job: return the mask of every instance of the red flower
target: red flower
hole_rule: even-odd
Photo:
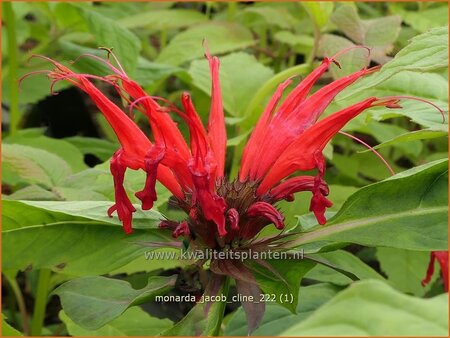
[[[441,268],[441,273],[444,283],[444,288],[448,293],[449,287],[449,262],[448,258],[449,254],[448,251],[433,251],[430,255],[430,260],[426,274],[426,277],[422,281],[422,286],[427,285],[430,281],[434,273],[434,267],[436,258]]]
[[[111,161],[111,171],[114,178],[115,194],[115,205],[108,210],[109,215],[116,211],[127,233],[132,232],[132,214],[135,210],[123,186],[125,172],[127,168],[135,170],[142,169],[148,174],[143,190],[136,193],[144,210],[150,209],[157,198],[155,183],[157,179],[172,192],[179,207],[187,213],[188,219],[180,223],[163,220],[161,227],[172,229],[174,237],[183,236],[202,241],[207,246],[215,248],[237,241],[253,238],[264,226],[273,223],[279,229],[284,228],[284,217],[274,206],[282,199],[293,201],[295,192],[310,191],[312,195],[310,207],[320,224],[325,224],[325,210],[333,204],[327,199],[328,189],[324,176],[326,167],[322,150],[331,139],[350,120],[365,110],[375,106],[398,108],[398,97],[382,98],[371,97],[335,113],[317,122],[322,113],[337,94],[360,78],[377,70],[378,68],[363,69],[329,84],[309,96],[313,85],[329,67],[331,63],[338,63],[332,58],[325,58],[321,65],[295,87],[282,103],[278,106],[284,90],[291,84],[291,79],[280,84],[261,116],[244,150],[239,177],[232,181],[225,177],[226,132],[219,79],[219,59],[206,53],[212,78],[212,98],[208,125],[205,130],[188,93],[181,95],[182,111],[172,104],[161,106],[157,101],[165,100],[147,95],[139,85],[128,77],[120,65],[116,67],[109,62],[92,55],[87,56],[102,60],[111,68],[113,74],[102,78],[74,72],[49,58],[56,68],[47,75],[54,81],[67,80],[88,94],[112,126],[122,146],[114,155]],[[112,102],[92,83],[93,78],[109,82],[130,105],[130,112],[134,107],[145,114],[151,127],[153,140],[149,140],[128,115]],[[188,126],[190,135],[189,147],[168,111],[178,113]],[[317,169],[317,175],[289,177],[298,171],[307,171]]]

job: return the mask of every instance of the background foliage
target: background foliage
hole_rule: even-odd
[[[241,3],[104,2],[100,3],[63,2],[3,3],[2,56],[2,179],[3,335],[123,335],[194,334],[192,322],[200,322],[205,334],[216,332],[215,315],[205,320],[195,304],[162,304],[151,302],[157,293],[187,294],[182,282],[199,279],[185,261],[146,261],[143,253],[149,249],[135,243],[171,240],[169,235],[156,229],[161,214],[180,217],[168,204],[170,194],[159,185],[156,209],[148,212],[137,212],[134,218],[135,234],[126,237],[117,219],[105,216],[114,196],[108,160],[118,146],[117,139],[103,117],[83,94],[63,83],[55,88],[60,94],[51,96],[46,76],[28,77],[18,89],[17,79],[30,72],[50,68],[43,60],[27,60],[33,54],[41,54],[66,63],[87,52],[104,57],[105,53],[97,47],[111,47],[128,73],[150,93],[178,103],[182,92],[188,90],[205,122],[209,111],[210,78],[202,41],[206,37],[211,53],[220,56],[222,86],[228,134],[227,172],[235,176],[245,141],[276,85],[291,76],[306,76],[321,58],[359,43],[372,49],[369,59],[363,50],[352,50],[339,58],[342,68],[333,67],[316,88],[368,65],[383,64],[381,71],[363,79],[336,97],[327,114],[369,96],[410,95],[429,100],[448,112],[448,12],[446,3],[287,2]],[[432,250],[447,250],[447,145],[448,125],[434,108],[417,101],[404,101],[400,110],[372,109],[347,125],[345,130],[376,146],[398,174],[392,178],[378,158],[354,141],[338,134],[326,148],[328,163],[326,180],[330,185],[332,206],[329,226],[320,228],[308,212],[308,196],[299,195],[294,203],[279,203],[291,231],[309,232],[298,236],[297,245],[309,254],[355,276],[359,282],[324,265],[307,266],[286,261],[277,263],[280,272],[292,272],[285,286],[262,279],[267,292],[294,292],[299,303],[286,307],[268,303],[265,317],[254,335],[448,335],[448,302],[437,267],[430,286],[421,286]],[[243,310],[229,304],[220,332],[227,335],[245,335],[247,331]],[[72,65],[77,71],[105,75],[109,72],[103,64],[84,57]],[[126,182],[131,191],[143,186],[143,172],[128,172]],[[150,132],[142,117],[136,116],[144,131]],[[121,102],[110,88],[102,87],[116,101]],[[182,272],[177,283],[169,276]],[[113,302],[118,298],[127,300],[119,306]]]

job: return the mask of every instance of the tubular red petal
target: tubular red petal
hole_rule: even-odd
[[[239,176],[242,183],[247,179],[249,170],[251,165],[255,163],[255,158],[257,158],[259,148],[261,144],[264,140],[265,133],[268,126],[271,118],[282,95],[287,86],[289,86],[292,81],[290,78],[282,83],[278,86],[276,91],[270,100],[257,124],[254,129],[248,142],[243,152],[241,168],[239,172]]]
[[[319,78],[327,71],[332,60],[328,58],[324,58],[320,66],[315,69],[306,77],[300,83],[286,98],[279,108],[279,114],[286,114],[294,110],[298,105],[304,101],[312,87]]]
[[[208,135],[211,148],[215,158],[215,162],[217,163],[216,174],[217,177],[224,177],[224,171],[226,148],[226,131],[222,98],[220,85],[219,70],[220,63],[218,57],[212,57],[207,50],[205,54],[209,64],[212,82],[211,89],[211,104],[208,125]]]
[[[161,106],[150,97],[145,92],[136,82],[125,77],[121,77],[123,89],[135,100],[143,100],[138,103],[143,106],[144,110],[143,110],[149,120],[156,143],[164,143],[167,148],[175,149],[183,159],[187,160],[189,156],[189,150],[185,141],[181,133],[176,124],[169,115],[161,112],[162,111]]]
[[[227,217],[231,225],[231,229],[234,230],[239,230],[239,212],[234,208],[230,208],[227,212]]]
[[[208,141],[207,137],[206,132],[198,115],[193,104],[189,94],[187,93],[183,93],[182,98],[182,102],[186,115],[185,120],[189,128],[190,134],[191,147],[192,155],[196,160],[200,160],[204,163],[207,155],[208,149]]]
[[[346,108],[322,120],[308,129],[299,136],[281,154],[263,180],[257,191],[258,195],[264,194],[274,185],[282,179],[287,176],[298,170],[310,170],[316,167],[315,153],[322,151],[325,146],[334,135],[350,120],[374,104],[378,100],[372,97],[361,102]]]
[[[449,270],[448,263],[449,265],[448,258],[449,254],[448,251],[433,251],[430,255],[430,261],[427,270],[425,278],[421,282],[422,286],[426,286],[430,282],[432,277],[434,273],[434,268],[435,260],[437,259],[441,269],[441,274],[444,281],[444,287],[447,292],[449,291]]]
[[[272,205],[268,203],[264,202],[254,202],[248,209],[246,215],[250,217],[262,217],[267,219],[271,221],[275,225],[277,229],[283,229],[285,225],[284,224],[284,216]]]
[[[126,193],[125,189],[123,185],[126,168],[121,161],[121,157],[123,153],[122,148],[116,152],[111,160],[110,165],[110,169],[113,176],[115,193],[115,205],[108,210],[108,215],[111,216],[112,212],[117,211],[118,217],[123,225],[124,231],[129,235],[132,231],[132,213],[136,210],[131,203]]]
[[[338,93],[361,77],[371,73],[376,69],[372,68],[370,69],[364,69],[347,76],[339,79],[323,87],[313,94],[294,109],[284,114],[277,114],[273,119],[266,135],[266,139],[271,141],[261,144],[260,153],[265,155],[259,157],[262,159],[256,163],[254,170],[250,173],[250,177],[257,180],[262,178],[277,159],[279,154],[287,147],[301,134],[308,128],[317,121],[318,118]]]
[[[178,238],[180,236],[186,236],[186,237],[190,235],[190,232],[189,225],[187,221],[182,221],[184,222],[179,223],[177,227],[174,230],[172,234],[172,235],[174,238]]]
[[[153,207],[153,203],[157,200],[157,196],[155,188],[157,175],[157,169],[159,164],[163,158],[165,154],[164,147],[155,145],[147,152],[144,162],[145,164],[145,170],[147,175],[145,185],[143,190],[136,193],[135,196],[142,201],[142,210],[148,210]]]
[[[332,202],[327,199],[324,195],[323,190],[320,188],[326,183],[323,179],[325,172],[325,160],[321,152],[315,152],[314,157],[316,162],[316,166],[318,170],[318,173],[314,179],[314,186],[312,190],[313,194],[311,201],[309,210],[313,212],[319,224],[324,225],[326,222],[325,214],[326,208],[332,207]]]
[[[198,203],[206,219],[212,221],[216,224],[219,235],[222,237],[227,234],[225,227],[225,211],[227,207],[225,200],[221,197],[211,190],[210,183],[206,173],[202,173],[191,167],[192,175],[195,188],[193,192],[192,201],[193,204]]]
[[[284,199],[291,201],[293,200],[293,194],[304,191],[313,191],[315,184],[315,176],[299,176],[288,179],[272,189],[269,193],[270,199],[274,201],[278,201]],[[328,187],[324,181],[319,188],[324,195],[328,195]]]

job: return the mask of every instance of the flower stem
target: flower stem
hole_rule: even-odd
[[[10,135],[14,135],[17,130],[20,118],[18,84],[17,82],[18,78],[18,59],[17,46],[15,16],[11,2],[3,2],[4,20],[7,28],[8,52],[8,56],[9,76],[8,76],[10,108]]]
[[[233,19],[235,15],[237,8],[237,2],[235,1],[230,1],[228,2],[227,13],[227,21],[233,21]]]
[[[41,269],[39,272],[38,284],[34,309],[32,322],[31,327],[31,336],[40,336],[42,329],[45,317],[45,313],[47,302],[48,297],[49,285],[51,274],[51,270],[47,269]]]
[[[8,282],[15,297],[20,314],[22,318],[22,328],[25,335],[30,335],[30,331],[28,319],[28,315],[26,309],[24,298],[19,286],[15,278],[15,276],[13,276],[8,273],[4,272],[3,274]]]
[[[227,302],[226,301],[220,303],[220,307],[218,313],[219,316],[218,321],[213,333],[213,336],[219,336],[220,334],[222,324],[224,316],[226,306]],[[222,294],[226,296],[228,296],[230,284],[230,277],[226,277],[224,283],[222,290]]]
[[[261,114],[256,113],[256,109],[263,105],[264,101],[274,90],[276,86],[290,77],[298,75],[302,76],[307,74],[310,72],[312,65],[308,64],[301,64],[287,69],[277,74],[267,81],[257,92],[253,97],[248,106],[244,115],[245,119],[240,126],[240,133],[244,133],[255,125],[260,115]],[[243,151],[245,142],[241,142],[235,147],[232,165],[230,175],[230,177],[236,177],[239,169],[239,166]]]

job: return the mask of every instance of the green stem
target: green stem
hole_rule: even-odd
[[[166,48],[167,42],[167,31],[168,30],[165,29],[161,30],[160,35],[160,45],[161,51],[165,46]]]
[[[298,75],[302,76],[308,74],[311,69],[311,65],[307,64],[301,64],[287,69],[277,74],[267,81],[256,93],[249,104],[244,115],[245,119],[240,127],[240,132],[244,133],[255,125],[260,115],[255,113],[256,109],[263,104],[264,100],[271,94],[280,83],[293,76]],[[233,159],[231,168],[230,177],[236,177],[238,172],[241,159],[245,143],[243,141],[235,147]]]
[[[20,117],[19,105],[18,78],[18,60],[16,32],[15,16],[11,2],[3,2],[4,20],[7,28],[8,50],[8,56],[9,76],[8,80],[10,96],[10,135],[14,135],[17,130]]]
[[[215,329],[213,333],[213,336],[219,336],[220,334],[222,324],[224,316],[226,306],[227,302],[220,302],[220,307],[218,311],[219,316],[217,324]],[[224,283],[224,285],[222,289],[222,294],[223,294],[228,297],[229,290],[230,284],[230,278],[226,276]]]
[[[14,295],[19,309],[20,314],[22,318],[22,328],[25,335],[30,335],[30,330],[29,326],[28,315],[26,309],[24,298],[19,286],[15,278],[15,277],[5,273],[4,275],[9,284]]]
[[[227,13],[227,21],[233,21],[233,19],[235,15],[237,8],[237,2],[235,1],[230,1],[228,2]]]
[[[49,285],[51,274],[51,270],[47,269],[41,269],[39,272],[38,284],[32,321],[31,328],[31,336],[40,336],[45,318],[45,314],[48,297]]]
[[[314,26],[314,42],[313,47],[309,56],[308,59],[307,63],[312,66],[313,63],[317,53],[321,35],[320,30],[320,29],[315,23]]]

